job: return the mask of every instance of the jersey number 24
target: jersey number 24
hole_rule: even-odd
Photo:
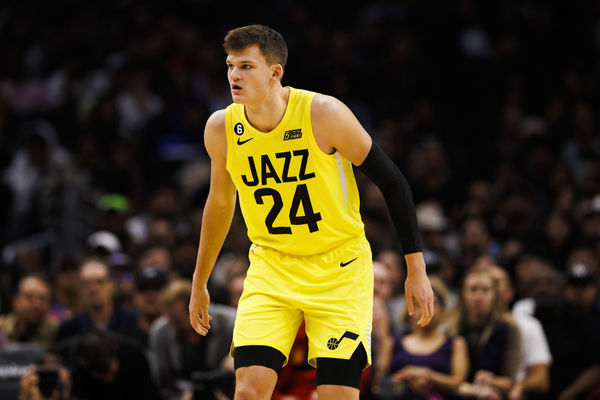
[[[319,230],[317,222],[322,220],[320,212],[314,213],[306,184],[300,184],[296,187],[289,214],[290,225],[307,225],[311,233]],[[291,226],[273,226],[275,220],[283,207],[283,203],[281,195],[278,191],[272,188],[260,188],[255,191],[254,195],[256,202],[260,205],[264,204],[263,197],[270,196],[273,200],[273,204],[265,219],[266,226],[270,234],[292,234]],[[299,215],[299,210],[301,204],[304,211],[304,215]]]

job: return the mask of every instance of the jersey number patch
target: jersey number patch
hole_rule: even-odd
[[[290,225],[307,225],[311,233],[319,230],[317,222],[322,220],[321,214],[314,212],[306,184],[301,184],[296,187],[289,214]],[[270,234],[292,234],[291,226],[273,226],[275,220],[283,208],[283,201],[280,193],[276,190],[272,188],[260,188],[255,191],[254,195],[256,202],[260,205],[264,204],[263,197],[268,196],[272,197],[273,201],[273,205],[265,218],[265,224]],[[299,215],[300,205],[304,211],[304,215]]]

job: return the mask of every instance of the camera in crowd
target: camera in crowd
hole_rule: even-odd
[[[38,388],[43,399],[51,398],[51,397],[56,390],[62,393],[63,389],[63,383],[60,378],[59,371],[59,367],[54,365],[42,365],[37,368],[36,372],[38,379]]]

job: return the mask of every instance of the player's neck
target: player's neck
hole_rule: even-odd
[[[279,84],[270,91],[264,98],[254,103],[245,105],[245,111],[246,117],[252,126],[262,132],[270,132],[279,124],[283,117],[287,108],[290,92],[289,88],[284,88]]]

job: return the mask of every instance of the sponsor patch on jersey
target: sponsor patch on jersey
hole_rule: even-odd
[[[302,133],[301,129],[295,129],[291,130],[285,131],[283,140],[289,140],[301,138],[302,134]]]

